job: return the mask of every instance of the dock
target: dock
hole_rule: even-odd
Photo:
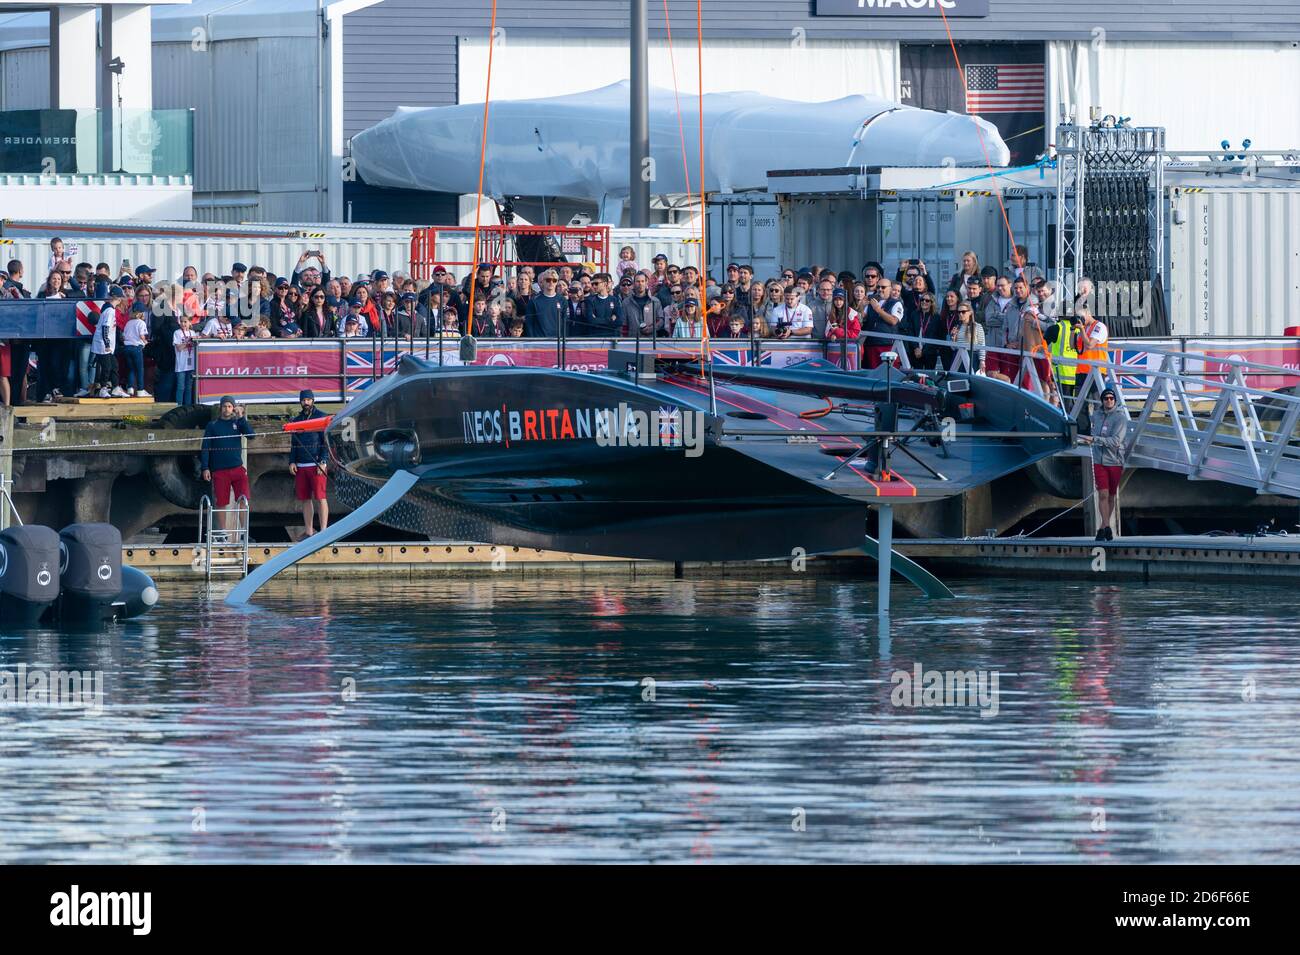
[[[895,540],[896,551],[921,563],[943,579],[964,577],[1009,578],[1044,575],[1132,582],[1190,579],[1300,579],[1300,536],[1239,537],[1181,536],[1128,538],[1102,543],[1088,538],[974,538],[959,540]],[[379,575],[400,579],[424,577],[468,578],[501,573],[509,576],[596,575],[610,577],[789,577],[798,575],[873,578],[876,564],[863,553],[848,551],[808,558],[802,570],[795,571],[788,559],[721,563],[638,560],[459,542],[342,543],[319,552],[284,573],[283,579],[311,581],[360,575]],[[124,561],[160,579],[194,579],[204,577],[203,546],[153,544],[124,546]],[[252,544],[249,549],[249,567],[264,563],[284,551],[289,544]]]
[[[942,578],[962,576],[1010,577],[1050,575],[1123,581],[1209,579],[1300,580],[1300,535],[1238,536],[1182,535],[1121,538],[1107,543],[1080,537],[1048,538],[971,538],[956,540],[896,540],[896,550],[926,566]]]
[[[850,552],[807,558],[801,571],[794,571],[790,560],[743,561],[723,563],[660,561],[563,553],[538,549],[459,542],[354,543],[344,542],[316,553],[283,572],[277,579],[312,581],[362,575],[379,575],[396,579],[414,579],[421,576],[463,578],[502,575],[508,576],[595,575],[629,578],[639,577],[762,576],[812,575],[863,576],[874,574],[874,563],[863,553]],[[204,548],[200,545],[152,545],[124,546],[123,561],[159,579],[200,579],[204,577]],[[287,549],[290,544],[252,544],[249,548],[249,568],[267,562]]]

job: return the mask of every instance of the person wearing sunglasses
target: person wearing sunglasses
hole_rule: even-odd
[[[1093,470],[1100,514],[1100,528],[1095,536],[1097,541],[1109,541],[1115,539],[1112,527],[1118,492],[1124,469],[1124,447],[1127,435],[1128,421],[1124,408],[1119,404],[1116,390],[1109,386],[1102,391],[1100,409],[1090,412],[1091,434],[1078,438],[1081,444],[1090,445],[1092,450]]]
[[[558,294],[559,273],[552,269],[547,269],[540,278],[541,293],[530,298],[525,319],[525,334],[530,337],[557,338],[567,309],[567,301]]]
[[[985,338],[983,326],[976,321],[972,304],[962,301],[955,310],[955,321],[948,336],[958,348],[967,352],[970,370],[974,373],[982,375],[986,374],[985,355]]]
[[[942,339],[946,332],[936,306],[934,294],[926,291],[918,291],[915,297],[916,307],[907,318],[908,333],[922,339]],[[912,342],[908,344],[912,365],[918,369],[933,369],[945,349],[931,342]]]

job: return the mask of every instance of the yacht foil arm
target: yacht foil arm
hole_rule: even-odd
[[[269,561],[259,566],[239,583],[224,600],[229,605],[242,605],[247,603],[259,588],[279,573],[303,559],[374,521],[400,500],[419,479],[413,472],[400,470],[391,476],[383,486],[362,505],[328,528],[293,545]]]

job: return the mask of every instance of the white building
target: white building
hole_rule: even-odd
[[[88,208],[105,217],[189,218],[192,183],[190,117],[186,112],[154,112],[151,7],[147,4],[107,2],[93,5],[52,0],[38,5],[0,0],[0,173],[0,216],[51,216],[83,214]],[[181,6],[189,0],[163,0],[170,5]]]

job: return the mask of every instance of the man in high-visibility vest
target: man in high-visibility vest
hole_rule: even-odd
[[[1089,311],[1081,310],[1076,320],[1073,346],[1079,358],[1078,375],[1081,380],[1089,374],[1092,361],[1103,362],[1109,361],[1108,344],[1108,330],[1105,324],[1095,319]]]
[[[1057,361],[1057,359],[1078,359],[1078,352],[1074,344],[1075,331],[1069,319],[1062,315],[1047,333],[1050,343],[1049,351],[1055,365],[1057,380],[1063,396],[1073,396],[1077,372],[1076,364]]]

